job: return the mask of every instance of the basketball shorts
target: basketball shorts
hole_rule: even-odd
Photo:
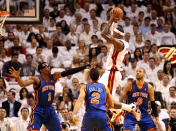
[[[61,131],[61,126],[60,121],[53,106],[43,107],[45,108],[41,107],[43,108],[37,106],[32,110],[31,114],[30,119],[29,125],[28,123],[27,131],[40,131],[40,129],[43,123],[45,125],[48,130],[49,131]]]
[[[127,113],[125,116],[124,126],[123,127],[123,131],[133,131],[136,124],[138,124],[141,129],[141,131],[151,131],[156,129],[156,127],[154,123],[154,122],[149,114],[142,114],[141,120],[139,121],[137,121],[135,117],[130,113]]]
[[[97,129],[101,131],[111,131],[112,129],[111,123],[108,121],[110,121],[108,117],[104,111],[94,110],[95,111],[87,112],[86,112],[83,118],[81,131],[94,131],[94,129]]]

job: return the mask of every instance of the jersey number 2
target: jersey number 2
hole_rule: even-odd
[[[93,104],[99,104],[99,100],[96,99],[99,99],[100,96],[99,93],[93,93],[92,95],[93,99],[92,97],[91,102]]]
[[[51,101],[51,92],[49,92],[48,95],[48,101]]]

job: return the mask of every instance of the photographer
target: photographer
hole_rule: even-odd
[[[170,117],[169,124],[168,131],[176,131],[176,108],[172,108],[170,111]]]

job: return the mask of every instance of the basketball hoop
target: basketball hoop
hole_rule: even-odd
[[[0,35],[3,36],[2,32],[2,28],[6,19],[9,14],[9,12],[7,11],[0,11]]]

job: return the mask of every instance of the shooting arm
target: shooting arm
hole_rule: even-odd
[[[85,98],[86,92],[85,94],[86,89],[86,85],[83,85],[80,90],[80,93],[75,105],[73,112],[74,115],[76,115],[80,108]]]
[[[114,103],[112,97],[112,95],[111,95],[109,90],[106,86],[105,88],[107,96],[107,99],[108,109],[114,108]]]
[[[110,20],[103,31],[102,32],[101,34],[103,38],[107,40],[107,42],[113,44],[116,50],[119,51],[123,50],[124,46],[124,45],[119,39],[115,39],[110,33],[110,29],[112,24],[112,21]]]

